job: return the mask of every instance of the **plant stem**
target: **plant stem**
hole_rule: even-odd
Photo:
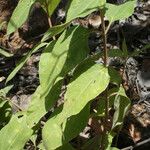
[[[50,29],[52,27],[52,23],[51,18],[49,15],[48,7],[48,3],[49,2],[45,1],[45,6],[48,17],[48,22]],[[53,36],[53,40],[56,40],[56,38],[57,37]]]
[[[104,64],[106,68],[108,64],[108,57],[107,42],[107,36],[105,31],[106,31],[105,23],[104,18],[103,10],[100,10],[101,19],[102,23],[102,35],[103,39],[104,53]],[[108,92],[108,87],[105,91],[106,104],[105,105],[105,113],[106,121],[108,119],[109,107]]]
[[[106,30],[104,18],[103,10],[100,10],[100,14],[102,23],[102,35],[103,39],[104,53],[104,64],[107,68],[108,59],[108,55],[107,44],[107,37],[105,31]]]
[[[107,42],[107,33],[109,29],[110,25],[106,30],[104,18],[104,14],[103,10],[100,10],[100,14],[102,25],[101,23],[102,28],[102,32],[103,44],[104,58],[103,57],[104,61],[104,66],[107,67],[108,63],[108,57]],[[105,124],[109,123],[108,122],[109,116],[109,106],[108,91],[108,87],[107,87],[104,94],[105,94]],[[104,126],[104,129],[102,137],[101,146],[101,150],[104,150],[105,148],[105,141],[107,133],[108,132],[106,128]]]

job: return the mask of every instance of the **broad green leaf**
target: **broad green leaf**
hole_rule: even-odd
[[[126,113],[130,106],[130,101],[128,97],[126,96],[125,91],[122,86],[118,89],[120,90],[118,91],[116,96],[115,97],[114,102],[114,106],[115,112],[113,118],[113,122],[112,129],[117,126],[121,125],[123,122],[124,116],[125,118]]]
[[[1,129],[0,134],[0,148],[3,150],[22,150],[24,146],[24,145],[30,137],[32,134],[32,129],[31,129],[27,126],[26,119],[25,117],[19,118],[15,115],[11,118],[11,119],[9,123],[3,128]]]
[[[108,69],[103,66],[104,65],[98,64],[93,64],[93,62],[91,61],[84,61],[87,63],[82,63],[77,69],[74,75],[74,77],[71,83],[68,85],[66,94],[65,95],[65,102],[63,110],[64,112],[67,116],[68,117],[72,115],[74,115],[80,112],[85,106],[88,102],[97,96],[102,92],[105,90],[109,83],[110,78],[108,73]]]
[[[45,125],[43,129],[43,140],[46,147],[46,148],[50,149],[54,149],[62,145],[70,139],[74,138],[73,133],[68,133],[68,135],[64,132],[67,132],[66,126],[66,122],[71,122],[67,124],[69,126],[71,123],[73,127],[78,128],[74,121],[74,123],[72,123],[71,118],[75,115],[80,114],[88,103],[102,92],[105,90],[109,83],[109,80],[108,69],[103,66],[99,64],[95,64],[92,60],[87,60],[82,63],[77,68],[74,74],[74,77],[71,82],[67,87],[67,90],[65,96],[65,101],[63,109],[60,114],[55,117],[51,118]],[[51,134],[56,135],[55,137],[49,134],[51,130],[55,132],[51,133]],[[83,120],[79,121],[77,121],[81,123]],[[84,119],[84,117],[81,118]]]
[[[56,81],[56,80],[59,76],[63,77],[70,71],[79,63],[84,59],[85,59],[89,50],[87,46],[88,36],[88,30],[78,26],[79,27],[74,27],[64,31],[63,33],[56,42],[54,41],[50,43],[44,51],[41,57],[39,66],[39,70],[40,82],[41,84],[33,95],[27,114],[28,114],[28,120],[30,125],[32,126],[37,123],[42,116],[46,113],[47,109],[48,108],[53,107],[50,105],[54,103],[54,99],[53,102],[47,102],[54,98],[49,96],[49,92],[51,91],[52,87]],[[45,106],[46,103],[49,106]]]
[[[45,125],[43,131],[43,143],[46,149],[48,150],[52,150],[57,148],[61,146],[65,147],[65,146],[68,142],[79,134],[85,127],[88,121],[89,116],[90,112],[90,108],[88,104],[80,113],[71,117],[66,120],[66,119],[62,122],[60,122],[61,117],[63,117],[63,116],[58,114],[57,120],[56,122],[55,116],[48,121]]]
[[[63,33],[55,44],[48,44],[50,45],[46,48],[41,56],[39,67],[39,71],[40,81],[41,86],[44,87],[48,86],[52,84],[51,79],[53,80],[61,73],[62,75],[74,68],[75,66],[76,65],[84,59],[89,51],[89,49],[87,45],[88,43],[88,36],[89,34],[87,30],[81,27],[74,27],[70,29],[63,32]]]
[[[37,45],[36,45],[32,50],[28,52],[28,54],[21,59],[18,63],[13,71],[11,72],[6,81],[6,83],[10,81],[17,73],[24,65],[33,53],[34,53],[42,47],[47,45],[47,43],[41,43]]]
[[[48,0],[48,15],[51,16],[58,5],[59,4],[61,0]]]
[[[63,82],[62,78],[59,78],[53,86],[49,93],[48,94],[42,93],[43,87],[42,89],[40,85],[35,92],[32,97],[32,100],[30,104],[29,108],[27,112],[28,118],[27,116],[27,121],[29,125],[30,126],[32,127],[39,122],[40,118],[49,110],[53,107],[56,101],[57,101],[60,94],[62,83]],[[45,92],[44,90],[43,92]]]
[[[8,24],[7,30],[7,34],[10,34],[20,27],[21,27],[22,24],[26,21],[31,7],[36,0],[20,0],[18,3],[18,4],[13,13]]]
[[[48,15],[50,18],[51,16],[57,7],[61,0],[36,0],[38,3],[39,1],[42,7]]]
[[[84,17],[93,12],[99,9],[99,7],[105,6],[104,5],[106,2],[106,0],[89,0],[91,1],[83,0],[72,0],[69,8],[67,14],[66,22],[69,22],[74,19],[80,17]]]
[[[14,55],[10,53],[9,53],[1,48],[0,49],[0,55],[7,57],[12,57]]]
[[[132,15],[133,14],[136,1],[134,0],[130,0],[132,1],[129,1],[125,3],[120,5],[116,5],[108,3],[106,3],[106,11],[105,16],[107,17],[110,22],[111,23],[118,20],[125,19]]]
[[[41,41],[42,42],[43,42],[53,37],[54,36],[55,36],[63,31],[70,23],[66,23],[64,24],[58,25],[48,29],[48,30],[44,35]]]

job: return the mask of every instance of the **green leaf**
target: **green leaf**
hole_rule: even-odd
[[[126,58],[128,55],[128,50],[125,38],[124,39],[122,45],[122,50],[125,55],[127,55]]]
[[[81,124],[85,117],[82,117],[82,120],[79,119],[79,120],[75,126],[76,122],[73,123],[69,120],[75,115],[80,114],[80,112],[84,110],[85,106],[93,99],[106,89],[109,83],[109,80],[108,69],[103,66],[99,64],[95,64],[94,62],[90,60],[86,60],[78,66],[74,74],[74,77],[71,82],[67,87],[67,90],[65,96],[65,101],[64,106],[62,112],[58,115],[50,119],[45,125],[43,129],[43,140],[46,147],[46,148],[50,149],[54,149],[62,145],[67,142],[74,137],[71,132],[67,134],[66,135],[65,130],[67,133],[68,129],[64,128],[65,123],[70,121],[70,123],[68,123],[68,126],[72,124],[73,127],[77,128],[78,122]],[[51,132],[49,131],[54,131],[53,133],[49,134]],[[51,135],[51,134],[55,135],[55,137]]]
[[[80,17],[84,17],[93,12],[99,9],[99,7],[105,6],[104,5],[106,2],[106,0],[91,0],[87,2],[87,0],[72,0],[69,8],[67,14],[66,22],[69,22],[74,19]]]
[[[52,150],[57,148],[61,146],[65,147],[65,146],[71,139],[75,137],[83,130],[86,125],[88,121],[90,112],[90,108],[88,104],[80,113],[71,117],[66,120],[66,119],[62,122],[61,123],[59,119],[62,119],[63,116],[61,114],[56,117],[55,116],[48,121],[45,125],[43,129],[43,143],[46,149],[48,150]],[[57,118],[57,122],[56,120],[55,118]]]
[[[59,25],[49,28],[48,30],[44,35],[41,41],[42,42],[43,42],[53,37],[54,36],[55,36],[63,31],[70,23],[66,23],[64,24]]]
[[[111,67],[107,68],[109,69],[110,81],[112,83],[116,85],[120,86],[121,82],[122,81],[121,76],[120,76],[118,71]]]
[[[123,4],[119,5],[115,5],[108,3],[106,3],[106,11],[105,16],[107,16],[107,17],[110,22],[111,23],[115,21],[127,18],[133,14],[136,1],[134,0],[130,0],[132,1],[129,1]]]
[[[28,110],[28,120],[30,125],[33,126],[37,123],[42,116],[47,112],[47,108],[49,108],[53,106],[53,102],[54,102],[53,97],[49,97],[49,92],[51,91],[52,87],[56,81],[57,77],[63,77],[79,63],[84,59],[85,59],[89,50],[87,46],[88,36],[89,34],[87,30],[83,28],[78,26],[79,27],[74,27],[64,31],[63,33],[56,42],[54,41],[49,44],[41,56],[39,67],[39,71],[40,81],[41,84],[33,95],[32,98],[31,103]],[[52,102],[48,102],[48,98]],[[44,105],[47,104],[47,106]]]
[[[52,80],[56,79],[57,76],[61,73],[62,75],[74,68],[75,66],[76,65],[84,59],[89,51],[89,49],[87,45],[88,41],[88,36],[89,34],[87,30],[81,27],[75,27],[68,30],[64,31],[56,43],[51,44],[46,48],[41,56],[39,67],[39,71],[40,83],[42,87],[46,87],[50,85],[52,85]],[[63,69],[63,73],[62,71]]]
[[[10,53],[9,53],[1,48],[0,49],[0,55],[7,57],[12,57],[14,55]]]
[[[1,113],[0,120],[0,129],[4,127],[2,126],[5,126],[9,121],[12,115],[12,112],[11,107],[9,103],[10,102],[1,98],[0,99],[0,115]]]
[[[128,97],[126,96],[125,91],[122,86],[119,88],[119,90],[116,95],[114,101],[114,107],[115,111],[113,119],[113,122],[112,129],[117,126],[120,126],[123,122],[124,116],[125,118],[126,113],[130,106],[130,102],[131,103]]]
[[[41,48],[42,47],[47,45],[47,43],[41,43],[37,45],[29,52],[28,53],[28,54],[21,59],[18,63],[13,71],[11,72],[6,81],[7,84],[17,73],[24,65],[31,56],[31,55]]]
[[[10,85],[0,90],[0,97],[6,97],[6,94],[12,89],[13,85]]]
[[[0,139],[4,139],[2,140],[0,140],[0,145],[1,149],[6,150],[19,150],[23,149],[24,145],[30,137],[32,134],[32,129],[31,129],[27,126],[26,119],[25,117],[18,118],[15,114],[11,119],[9,123],[3,128],[1,129],[0,134]]]
[[[74,75],[74,77],[71,83],[68,85],[66,94],[65,95],[65,102],[63,110],[67,116],[68,117],[72,115],[74,115],[80,112],[85,106],[88,102],[97,96],[102,92],[105,90],[109,83],[110,78],[108,74],[108,69],[106,68],[102,65],[93,63],[93,61],[87,60],[78,67]]]
[[[49,0],[48,3],[48,15],[51,16],[58,5],[59,4],[61,0]]]
[[[10,34],[20,27],[21,27],[22,24],[26,21],[31,7],[36,0],[20,0],[12,15],[8,24],[7,30],[7,34]]]
[[[106,144],[106,150],[120,150],[114,147],[111,147],[113,139],[116,134],[112,132],[108,133],[110,134],[107,134],[106,141],[105,146]]]

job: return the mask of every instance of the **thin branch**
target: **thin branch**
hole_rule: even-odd
[[[100,15],[102,23],[102,35],[103,39],[104,51],[104,65],[107,66],[108,60],[108,56],[107,43],[107,37],[105,33],[106,28],[105,25],[104,17],[103,10],[100,10]]]
[[[48,23],[50,28],[52,28],[53,24],[52,26],[51,16],[50,18],[48,8],[48,3],[49,2],[45,1],[46,13],[47,11],[48,19]],[[57,37],[53,36],[53,40],[56,40],[56,38]]]
[[[147,139],[137,143],[133,146],[129,146],[125,148],[121,149],[122,150],[133,150],[131,149],[136,148],[149,142],[150,142],[150,138]]]
[[[110,28],[111,24],[110,21],[105,31],[106,36]]]
[[[104,18],[104,14],[103,10],[100,10],[100,15],[102,23],[101,25],[102,27],[102,32],[103,44],[104,60],[104,64],[106,68],[108,64],[108,57],[107,42],[106,30]],[[107,87],[104,94],[105,94],[105,121],[106,125],[108,123],[109,115],[109,106],[108,91],[108,87]],[[104,127],[103,137],[101,141],[101,145],[100,149],[103,150],[105,149],[105,140],[107,133],[108,132],[106,128]]]

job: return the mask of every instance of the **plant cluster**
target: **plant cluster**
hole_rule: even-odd
[[[10,101],[6,99],[6,95],[13,86],[8,85],[6,88],[0,90],[0,110],[1,114],[0,149],[7,150],[18,150],[23,148],[29,139],[35,141],[37,136],[37,132],[40,127],[42,117],[52,108],[53,108],[61,92],[61,88],[67,75],[71,73],[71,78],[68,84],[64,97],[64,104],[54,110],[54,111],[44,124],[42,128],[42,139],[39,145],[36,145],[37,148],[50,150],[59,149],[69,150],[74,149],[69,142],[79,134],[86,126],[90,118],[104,120],[101,124],[101,131],[99,134],[99,149],[118,149],[111,147],[112,139],[121,128],[124,117],[130,105],[130,100],[126,95],[122,83],[121,77],[117,71],[113,67],[109,65],[108,61],[109,57],[119,57],[126,58],[132,55],[138,55],[138,52],[129,53],[126,46],[125,39],[122,45],[122,49],[107,49],[107,33],[114,22],[128,17],[133,13],[136,1],[132,0],[126,2],[120,5],[114,5],[106,2],[106,0],[72,0],[68,2],[66,20],[63,24],[52,27],[51,17],[61,0],[20,0],[12,15],[7,27],[7,34],[11,34],[19,28],[27,20],[30,11],[34,3],[39,2],[47,14],[49,24],[49,28],[39,43],[31,50],[28,53],[17,65],[15,69],[11,73],[6,80],[6,84],[12,79],[28,60],[32,54],[43,48],[39,64],[39,76],[40,84],[32,96],[31,101],[27,110],[21,111],[14,114],[11,114]],[[100,11],[101,23],[100,29],[103,39],[103,51],[91,56],[89,53],[88,40],[91,30],[80,26],[72,26],[70,25],[73,20],[80,17],[81,18],[85,17],[95,11]],[[91,111],[91,105],[94,101],[98,102],[94,111]],[[7,57],[12,57],[12,55],[1,50],[1,53]],[[105,25],[104,17],[107,17],[109,22],[108,26]],[[113,115],[110,115],[110,110],[114,111]],[[101,64],[97,60],[101,58]]]

